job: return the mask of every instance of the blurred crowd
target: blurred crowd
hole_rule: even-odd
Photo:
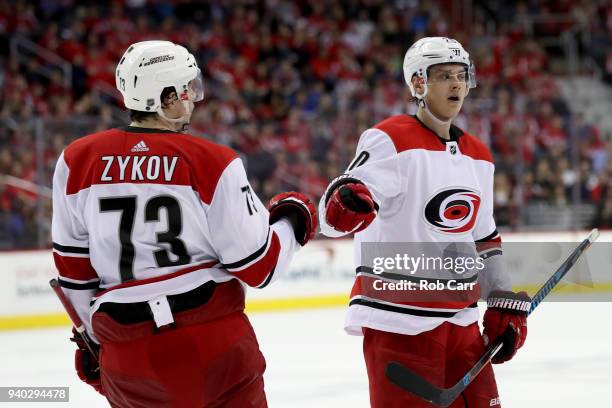
[[[567,73],[553,63],[562,56],[559,46],[543,47],[539,38],[561,35],[571,29],[579,34],[579,51],[597,63],[605,81],[612,79],[612,8],[607,1],[574,1],[474,2],[470,24],[448,0],[421,2],[410,0],[351,0],[316,2],[287,0],[227,1],[204,5],[199,2],[126,0],[107,3],[46,0],[37,2],[0,2],[0,175],[9,175],[37,184],[50,186],[54,164],[64,146],[78,136],[122,124],[115,113],[122,104],[113,92],[115,63],[130,43],[150,39],[166,39],[185,45],[197,57],[205,78],[205,101],[196,109],[189,132],[233,147],[243,155],[254,190],[264,199],[282,190],[298,189],[318,198],[330,180],[342,172],[353,157],[359,134],[387,116],[417,111],[402,75],[402,59],[409,45],[422,36],[447,36],[457,38],[471,54],[476,64],[478,87],[472,90],[456,123],[491,146],[496,160],[495,199],[499,226],[520,227],[526,206],[540,203],[556,207],[582,203],[597,208],[592,223],[604,228],[612,226],[612,138],[578,115],[572,114],[557,84]],[[48,198],[37,201],[40,191],[0,181],[0,242],[9,247],[37,246],[37,225],[48,229],[50,204]],[[23,37],[71,63],[70,79],[48,59],[32,56],[18,59],[10,53],[10,39],[18,35]],[[539,19],[533,17],[560,14],[565,18]],[[45,135],[37,147],[36,133]],[[37,130],[35,118],[45,119]]]

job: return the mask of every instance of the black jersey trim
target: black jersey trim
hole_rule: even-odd
[[[131,126],[127,125],[129,126],[118,127],[117,130],[118,129],[125,132],[134,133],[139,133],[156,134],[163,133],[180,134],[180,132],[165,129],[147,128]]]
[[[60,286],[67,289],[78,290],[85,290],[98,289],[99,287],[99,280],[94,281],[85,283],[76,283],[63,280],[59,276],[58,281]]]
[[[85,254],[89,254],[89,248],[85,247],[67,246],[61,245],[57,243],[53,242],[52,245],[53,249],[55,249],[60,252],[66,253]]]
[[[449,142],[458,142],[459,138],[464,135],[464,131],[458,127],[452,124],[450,126],[449,133],[450,139],[445,139],[441,137],[434,131],[430,128],[415,115],[408,115],[413,118],[424,128],[432,133],[441,143],[445,145]]]
[[[481,239],[475,240],[476,243],[489,241],[499,234],[496,228],[492,233]]]
[[[431,311],[429,310],[414,309],[407,307],[401,307],[375,302],[377,301],[363,299],[357,298],[359,299],[354,299],[349,302],[349,307],[355,305],[359,305],[381,310],[404,314],[426,317],[436,317],[451,318],[455,316],[460,310],[456,312]],[[473,303],[466,308],[472,308],[477,307],[477,303]]]
[[[466,278],[431,278],[410,276],[406,275],[386,272],[379,274],[373,273],[373,268],[365,266],[360,266],[356,268],[356,273],[364,273],[374,278],[379,278],[400,281],[410,281],[418,283],[423,280],[427,281],[428,283],[445,282],[451,280],[453,280],[459,283],[468,283],[477,281],[478,275],[477,273],[470,277]]]
[[[276,265],[268,275],[265,280],[261,285],[257,286],[258,289],[265,288],[270,283],[276,270]]]
[[[262,246],[256,251],[250,255],[238,261],[231,263],[226,263],[228,264],[223,263],[221,264],[223,268],[228,269],[236,269],[249,263],[260,257],[266,250],[270,237],[270,230],[268,227],[268,232],[266,240]]]

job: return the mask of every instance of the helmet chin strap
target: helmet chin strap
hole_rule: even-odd
[[[418,101],[419,105],[423,110],[433,121],[439,125],[445,125],[449,124],[452,120],[452,118],[446,121],[440,120],[428,107],[426,102],[425,101],[425,96],[426,92],[422,95],[417,96]]]
[[[424,99],[424,98],[420,101],[422,101],[422,106],[425,113],[435,122],[440,125],[445,125],[449,124],[452,120],[452,118],[446,121],[440,120],[428,107]]]
[[[173,124],[180,124],[180,131],[183,132],[187,130],[190,123],[190,117],[192,112],[194,108],[194,103],[189,100],[182,101],[186,111],[186,114],[178,118],[170,118],[165,115],[161,106],[157,111],[158,115],[165,120]]]

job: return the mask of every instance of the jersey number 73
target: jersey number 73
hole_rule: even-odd
[[[145,206],[144,222],[159,222],[160,209],[164,208],[167,214],[168,230],[157,234],[157,243],[169,243],[172,253],[178,257],[176,260],[171,260],[167,249],[161,249],[153,252],[158,267],[166,267],[187,264],[191,259],[183,241],[178,238],[182,230],[182,216],[179,202],[171,196],[161,195],[149,199]],[[121,245],[119,261],[119,270],[122,282],[134,279],[133,266],[135,255],[135,249],[132,238],[136,214],[137,196],[126,196],[122,197],[100,198],[99,203],[101,212],[108,212],[117,211],[121,213],[119,225],[119,240]]]

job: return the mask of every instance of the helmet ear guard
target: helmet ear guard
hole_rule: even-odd
[[[409,83],[409,87],[414,98],[416,98],[419,105],[424,105],[424,100],[428,92],[427,79],[422,76],[418,74],[414,74],[411,81]],[[415,86],[415,82],[417,86],[422,87],[422,92],[420,93],[417,92],[418,89]]]

